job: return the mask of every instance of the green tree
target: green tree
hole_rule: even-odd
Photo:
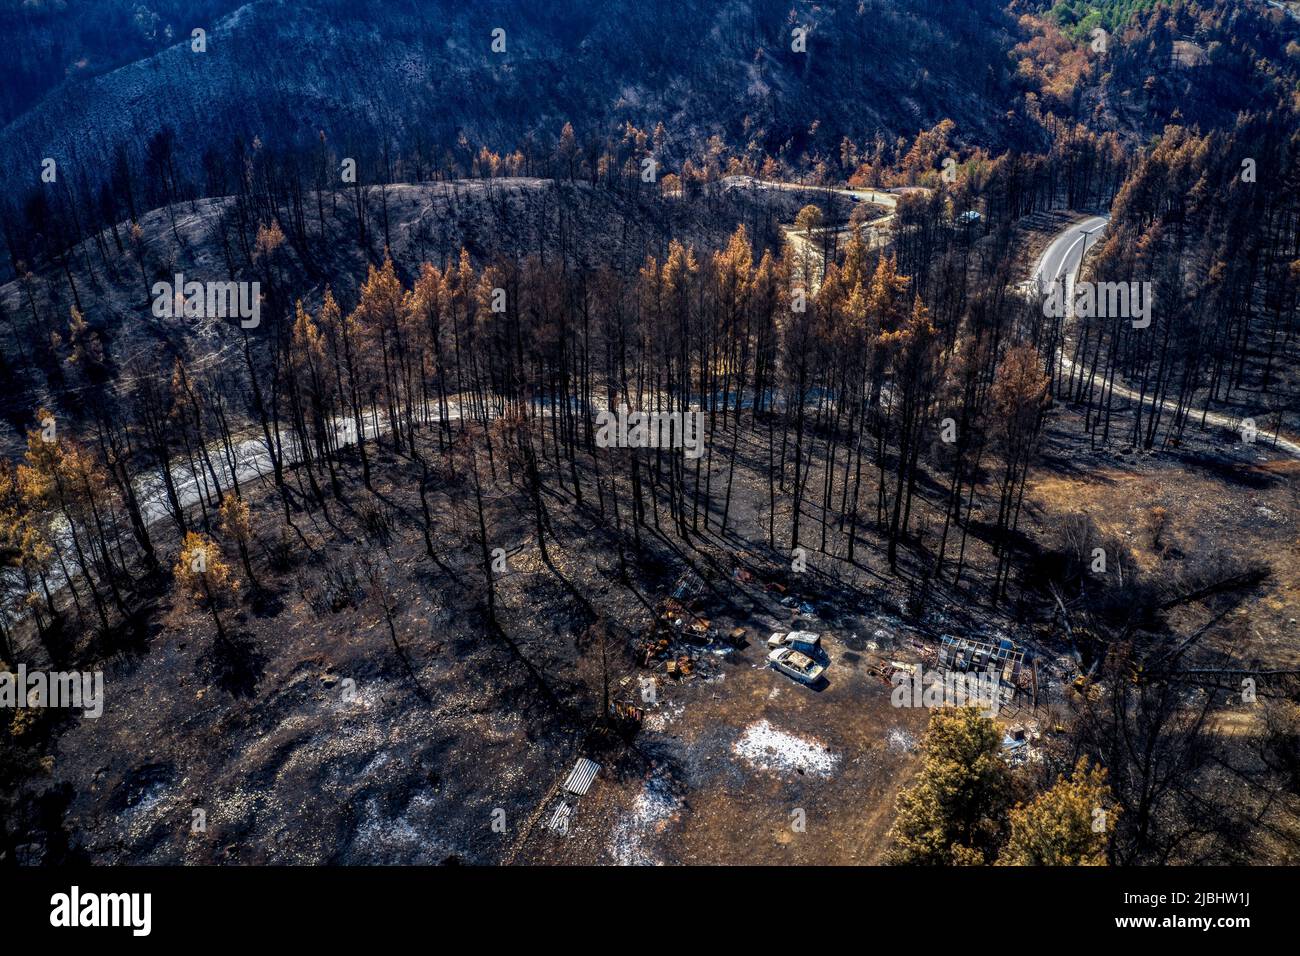
[[[976,865],[993,861],[1006,834],[1007,813],[1013,799],[1010,772],[1001,752],[1002,733],[994,721],[982,716],[975,708],[959,707],[935,710],[923,740],[923,765],[913,785],[900,793],[896,807],[896,819],[888,837],[892,844],[886,858],[892,865]]]
[[[1011,836],[998,859],[998,865],[1031,866],[1106,866],[1109,839],[1118,810],[1115,806],[1104,767],[1089,767],[1087,757],[1081,757],[1069,781],[1061,775],[1052,787],[1035,797],[1030,803],[1017,806],[1010,813]]]

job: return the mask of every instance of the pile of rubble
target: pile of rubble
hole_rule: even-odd
[[[696,574],[687,574],[679,578],[669,596],[663,599],[656,609],[654,619],[638,640],[635,650],[636,659],[641,666],[653,670],[661,670],[668,675],[679,678],[691,675],[699,665],[699,652],[681,646],[685,644],[698,647],[718,643],[740,648],[745,642],[746,628],[734,627],[724,633],[711,625],[710,620],[699,614],[705,589],[703,581]]]

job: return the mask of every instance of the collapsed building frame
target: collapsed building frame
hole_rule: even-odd
[[[1011,705],[1015,698],[1024,664],[1025,651],[1009,639],[1002,639],[996,643],[982,642],[966,638],[943,635],[938,649],[937,668],[948,671],[990,673],[996,677],[1000,701],[1003,706]]]

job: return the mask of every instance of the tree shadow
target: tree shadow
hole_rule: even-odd
[[[236,697],[251,697],[264,673],[266,658],[249,635],[237,632],[225,638],[215,640],[211,648],[199,657],[200,670],[205,670],[215,685]]]
[[[255,587],[250,595],[249,606],[253,615],[260,619],[273,618],[282,612],[285,605],[280,593],[263,587]]]

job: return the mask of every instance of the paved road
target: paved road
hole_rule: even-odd
[[[852,199],[886,207],[892,210],[897,206],[897,195],[886,191],[869,188],[849,188],[808,185],[778,181],[764,180],[748,176],[731,176],[723,178],[722,182],[726,188],[747,187],[751,188],[803,192],[818,192],[846,196]]]
[[[868,247],[883,245],[888,239],[884,231],[894,218],[898,200],[897,194],[870,188],[843,188],[764,180],[748,176],[729,176],[722,180],[725,188],[769,189],[797,192],[815,192],[848,197],[852,200],[878,206],[890,210],[887,214],[861,224],[858,228],[864,232]],[[812,230],[812,237],[791,225],[781,227],[786,239],[796,252],[795,277],[801,277],[805,261],[814,274],[804,278],[811,294],[816,294],[826,268],[820,252],[820,242],[813,242],[811,238],[822,236],[830,230],[844,237],[852,230],[852,226],[828,227]]]
[[[1093,216],[1067,227],[1051,242],[1040,257],[1034,269],[1033,278],[1039,292],[1046,292],[1053,283],[1065,276],[1067,280],[1067,290],[1072,288],[1082,262],[1085,250],[1092,248],[1102,236],[1109,220],[1108,216]]]
[[[1067,295],[1071,294],[1085,252],[1102,234],[1109,218],[1098,215],[1067,227],[1050,243],[1035,266],[1029,287],[1045,290],[1053,281],[1065,280]],[[750,177],[729,177],[723,182],[732,187],[748,187],[841,194],[892,209],[897,205],[897,195],[872,189],[847,189],[758,180]],[[263,436],[256,435],[235,444],[236,474],[241,484],[256,480],[271,473],[271,461]],[[177,461],[170,468],[180,504],[187,509],[197,504],[204,495],[214,497],[210,476],[200,468],[198,476],[188,463]],[[149,525],[167,519],[171,513],[161,473],[153,473],[137,480],[143,519]],[[824,271],[819,245],[788,225],[785,232],[802,259],[807,251],[818,273],[810,283],[814,294]],[[209,448],[210,457],[224,490],[233,484],[229,466],[219,445]],[[350,417],[341,417],[331,422],[341,447],[356,443],[356,428]],[[301,458],[293,434],[282,433],[284,465],[291,466]],[[362,425],[369,440],[389,431],[387,421],[380,415],[377,422],[369,416]],[[1212,412],[1204,419],[1209,423],[1234,429],[1240,426],[1239,418]],[[1300,458],[1300,444],[1286,438],[1279,438],[1274,446]],[[1116,383],[1113,393],[1137,401],[1138,393]],[[1057,357],[1067,375],[1074,365],[1061,349]],[[889,223],[893,212],[866,224],[867,228]],[[452,406],[448,415],[453,420],[460,419],[460,408]],[[1163,406],[1172,412],[1174,403],[1166,401]]]
[[[273,474],[273,464],[263,435],[259,434],[234,443],[235,476],[242,485]],[[171,474],[180,504],[187,510],[200,502],[202,496],[215,499],[212,479],[201,462],[196,461],[194,470],[184,461],[171,465]],[[171,517],[171,511],[161,471],[141,477],[136,483],[143,519],[147,525]],[[207,450],[223,492],[233,487],[232,473],[221,445],[213,443]],[[357,429],[351,416],[341,416],[330,420],[338,448],[349,447],[356,443]],[[281,455],[285,469],[297,464],[303,459],[295,434],[282,427],[280,433]],[[367,440],[372,441],[389,433],[390,429],[386,415],[366,413],[362,425]],[[449,401],[448,406],[448,421],[459,421],[462,414],[458,401]]]
[[[1068,226],[1057,235],[1043,252],[1034,268],[1029,285],[1037,297],[1041,297],[1057,282],[1064,282],[1065,301],[1072,299],[1074,288],[1086,249],[1092,249],[1104,233],[1109,216],[1093,216]],[[1280,436],[1275,440],[1260,429],[1259,444],[1267,443],[1300,459],[1300,443]],[[1204,423],[1236,430],[1240,428],[1242,419],[1236,416],[1210,411],[1204,417]],[[1115,383],[1112,390],[1113,394],[1132,401],[1152,402],[1151,396],[1142,396],[1134,389]],[[1057,360],[1065,375],[1071,374],[1075,363],[1065,354],[1064,341],[1058,351]],[[1166,399],[1160,404],[1165,411],[1173,413],[1177,407],[1175,402]]]
[[[1108,217],[1095,216],[1066,228],[1050,243],[1038,261],[1033,274],[1034,283],[1043,290],[1059,278],[1066,281],[1066,295],[1071,294],[1086,248],[1091,248],[1104,232]],[[271,472],[271,461],[262,436],[256,436],[236,444],[237,474],[240,482],[250,482]],[[145,477],[140,483],[141,505],[146,524],[168,518],[170,513],[161,474]],[[202,472],[197,480],[187,463],[176,463],[171,470],[181,504],[188,508],[198,503],[202,492],[200,485],[211,480]],[[767,188],[822,191],[857,196],[873,203],[892,208],[898,200],[893,194],[870,190],[851,190],[752,180],[752,184]],[[350,417],[341,417],[332,422],[340,446],[349,446],[356,442],[355,425]],[[219,447],[213,447],[209,453],[223,486],[229,487],[231,476]],[[286,466],[296,464],[300,457],[293,435],[285,434],[282,439]],[[788,228],[787,234],[801,252],[807,247],[819,262],[818,244],[809,242],[802,234]],[[363,422],[367,437],[372,439],[389,430],[382,414],[377,423],[370,416]],[[1241,423],[1235,417],[1211,412],[1205,417],[1208,423],[1235,429]],[[1275,445],[1300,458],[1300,444],[1281,437]],[[1132,400],[1138,400],[1138,393],[1116,383],[1114,393]],[[1058,358],[1067,374],[1074,365],[1062,349]],[[448,417],[457,421],[462,413],[453,401]],[[887,216],[866,225],[878,225],[891,217]],[[1165,401],[1165,408],[1172,411],[1174,403]],[[746,177],[731,177],[736,182]]]
[[[1023,286],[1027,292],[1039,298],[1057,282],[1063,282],[1065,299],[1070,299],[1086,252],[1102,239],[1110,217],[1100,215],[1086,218],[1063,229],[1048,245],[1037,261],[1029,281]],[[802,260],[810,254],[813,270],[819,274],[812,276],[810,284],[814,293],[824,272],[819,243],[812,242],[802,233],[787,225],[785,233]],[[808,189],[862,197],[872,191],[838,189],[827,187],[807,187],[797,184],[775,183],[743,177],[731,177],[737,184],[792,190]],[[1300,443],[1281,435],[1275,440],[1261,429],[1259,444],[1267,444],[1300,459]],[[1215,412],[1204,414],[1204,423],[1234,430],[1239,430],[1242,421],[1241,417]],[[1112,394],[1131,401],[1152,402],[1151,396],[1140,397],[1139,392],[1116,382],[1111,389]],[[1057,360],[1065,375],[1069,375],[1075,366],[1065,351],[1064,344],[1058,349]],[[1166,399],[1161,405],[1164,410],[1173,414],[1177,404]],[[875,192],[877,199],[886,197],[896,206],[897,197],[892,194]],[[892,218],[892,214],[867,225],[876,225]]]

